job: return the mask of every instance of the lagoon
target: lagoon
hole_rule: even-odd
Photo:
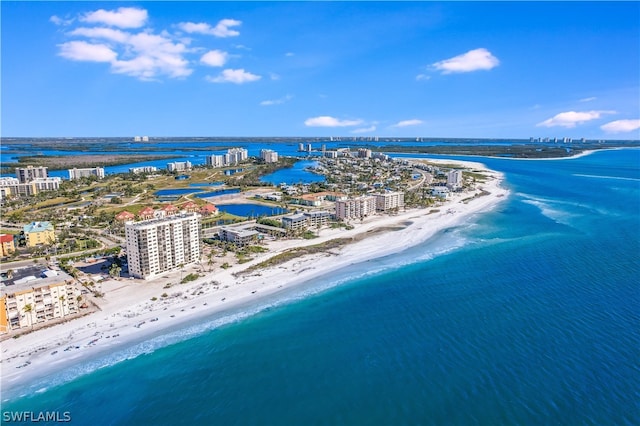
[[[262,177],[260,181],[271,183],[274,185],[278,185],[282,183],[292,184],[301,183],[325,182],[325,177],[321,175],[315,174],[306,170],[309,167],[313,167],[317,165],[317,161],[297,161],[291,168],[281,169],[268,175]]]
[[[231,194],[240,193],[240,189],[238,188],[232,188],[230,189],[226,189],[214,191],[205,192],[201,193],[196,193],[195,196],[199,198],[205,198],[218,196],[223,195]]]
[[[226,205],[218,205],[219,210],[236,216],[249,217],[272,216],[288,213],[288,210],[279,207],[256,204],[228,204]]]

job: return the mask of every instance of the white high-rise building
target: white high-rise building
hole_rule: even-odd
[[[278,153],[275,151],[268,149],[262,149],[260,152],[260,158],[266,163],[273,163],[278,162]]]
[[[192,166],[192,164],[189,160],[184,162],[173,162],[167,163],[167,170],[170,172],[176,171],[177,172],[191,170]]]
[[[376,198],[373,196],[363,196],[356,198],[336,201],[336,218],[340,220],[345,220],[360,219],[375,213],[376,209]]]
[[[223,167],[224,165],[225,156],[223,155],[211,155],[206,157],[206,165],[212,167]]]
[[[200,215],[196,213],[184,213],[176,215],[138,222],[126,222],[125,231],[129,271],[131,275],[138,278],[149,279],[163,273],[200,260],[201,252],[201,228]]]
[[[48,168],[41,166],[36,167],[32,166],[25,167],[19,167],[15,169],[17,180],[18,178],[19,183],[27,183],[35,179],[46,178],[48,177]]]
[[[233,148],[228,150],[224,157],[225,159],[225,165],[236,165],[239,163],[248,159],[248,150],[243,148]]]
[[[458,170],[451,170],[447,175],[447,187],[453,190],[455,190],[461,188],[463,183],[463,176],[462,171]]]
[[[69,179],[72,180],[79,179],[83,177],[88,177],[95,176],[99,179],[103,179],[105,175],[104,168],[100,167],[96,167],[94,168],[74,168],[68,170],[69,175]]]

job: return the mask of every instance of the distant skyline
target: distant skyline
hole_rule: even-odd
[[[2,30],[1,131],[3,137],[164,136],[291,136],[493,138],[565,137],[595,139],[640,139],[640,2],[152,2],[1,2]]]

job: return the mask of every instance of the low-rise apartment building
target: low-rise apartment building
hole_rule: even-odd
[[[80,179],[84,177],[90,177],[95,176],[99,179],[105,178],[104,168],[100,167],[95,167],[93,168],[78,168],[68,169],[69,176],[69,180],[73,180]]]
[[[23,227],[23,230],[26,241],[26,247],[33,247],[44,244],[52,244],[55,240],[55,230],[53,225],[50,222],[45,221],[41,222],[33,222]]]
[[[13,330],[28,328],[79,312],[79,290],[74,286],[72,277],[60,271],[45,271],[41,277],[31,276],[17,280],[10,285],[3,283],[0,287],[0,333],[6,333]]]

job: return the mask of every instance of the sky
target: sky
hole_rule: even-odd
[[[153,2],[15,2],[1,1],[1,136],[6,137],[163,136],[321,136],[487,138],[565,137],[595,139],[640,139],[640,2]]]

